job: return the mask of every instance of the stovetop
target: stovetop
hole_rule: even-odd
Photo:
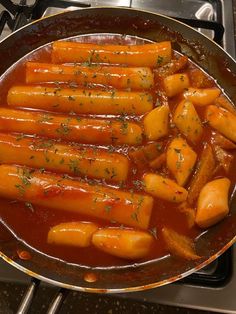
[[[168,15],[183,20],[196,28],[196,29],[212,39],[216,39],[228,53],[235,57],[234,29],[233,24],[233,4],[231,0],[211,0],[207,1],[201,0],[115,0],[42,0],[22,0],[14,1],[14,4],[19,4],[23,5],[21,13],[25,11],[25,15],[20,15],[16,13],[16,5],[9,6],[9,0],[0,0],[0,14],[3,9],[3,4],[7,7],[10,12],[8,19],[8,23],[4,27],[0,39],[11,33],[10,28],[14,29],[19,27],[31,20],[59,12],[63,9],[71,10],[89,6],[120,6],[137,8]],[[119,295],[120,297],[155,303],[165,304],[200,309],[210,310],[222,313],[236,313],[236,299],[234,296],[236,289],[236,244],[232,249],[228,250],[224,255],[204,269],[188,277],[180,282],[166,286],[146,291]],[[0,260],[0,282],[9,282],[19,284],[30,282],[30,278],[4,262]],[[29,5],[28,10],[24,5]],[[0,19],[0,31],[1,29],[1,17]]]

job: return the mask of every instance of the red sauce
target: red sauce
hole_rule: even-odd
[[[37,206],[33,206],[33,208],[26,207],[25,204],[18,201],[11,201],[0,199],[0,214],[5,224],[13,230],[17,238],[24,240],[28,245],[50,256],[58,258],[70,263],[73,263],[92,266],[114,266],[131,264],[134,263],[102,252],[92,246],[88,248],[78,248],[47,244],[47,237],[48,232],[51,227],[63,222],[78,221],[87,221],[96,222],[100,227],[107,226],[120,226],[116,223],[109,223],[100,219],[96,219],[65,211],[60,211]],[[187,223],[186,215],[178,209],[179,204],[172,203],[155,198],[149,229],[156,232],[156,240],[149,254],[143,259],[135,262],[143,262],[154,259],[160,258],[168,254],[161,232],[163,226],[169,227],[182,234],[195,239],[202,231],[196,226],[190,229]],[[36,51],[21,60],[12,68],[5,75],[0,85],[0,102],[1,106],[7,106],[6,96],[8,91],[11,86],[25,84],[25,62],[29,60],[36,60],[40,62],[50,62],[50,45]],[[135,191],[145,193],[134,184],[135,180],[140,180],[144,172],[152,172],[151,168],[138,169],[131,159],[131,169],[128,180],[125,185],[124,190],[134,189]],[[232,163],[230,172],[226,174],[222,168],[219,168],[212,179],[223,176],[227,176],[231,181],[231,188],[235,185],[236,179],[236,175],[235,151],[234,153],[234,159]],[[192,149],[200,156],[204,143],[209,142],[211,138],[211,131],[208,126],[204,126],[204,133],[201,142],[197,145],[191,145]],[[104,37],[100,37],[100,42],[124,43],[131,42],[142,42],[142,40],[112,36],[110,38]],[[163,87],[159,80],[156,81],[155,88],[151,91],[154,97],[154,102],[157,98],[162,101],[166,99],[163,91]],[[170,140],[180,132],[175,128],[171,128],[168,137],[158,140],[166,147]],[[114,147],[114,151],[117,151],[127,156],[132,147],[122,146]],[[176,96],[169,101],[170,110],[173,112],[180,99],[180,96]],[[86,36],[81,39],[88,42],[97,42],[99,37],[93,36]],[[172,177],[166,167],[156,172]],[[196,66],[189,61],[189,65],[185,72],[189,73]],[[204,108],[196,109],[203,122]],[[208,82],[212,86],[217,86],[213,79],[208,78]],[[142,117],[136,119],[136,121],[141,121]],[[109,187],[109,182],[105,184]],[[146,145],[147,141],[142,144]],[[157,87],[159,91],[157,94]]]

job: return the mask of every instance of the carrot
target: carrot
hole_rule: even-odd
[[[187,88],[190,86],[188,75],[184,73],[177,73],[179,74],[174,74],[166,77],[164,80],[164,88],[166,93],[168,97],[172,97],[182,92]]]
[[[75,115],[65,116],[33,111],[19,110],[4,108],[0,108],[0,132],[15,132],[22,133],[23,138],[24,133],[34,135],[34,134],[54,139],[61,139],[69,141],[73,141],[86,144],[118,144],[139,145],[142,141],[142,128],[137,124],[132,122],[102,119],[82,118]]]
[[[49,170],[80,176],[81,175],[96,178],[105,179],[117,182],[126,180],[127,178],[129,167],[129,162],[127,158],[121,154],[108,152],[100,149],[96,150],[89,148],[78,148],[54,142],[50,140],[41,139],[23,138],[19,140],[18,136],[0,133],[0,158],[2,163],[25,165],[30,167],[43,168]]]
[[[210,105],[206,110],[206,118],[212,128],[216,129],[218,131],[229,139],[234,142],[236,142],[236,115],[233,114],[229,111],[223,108],[218,107],[213,105]]]
[[[201,89],[189,87],[184,93],[184,97],[188,100],[191,101],[194,105],[199,106],[206,106],[212,104],[215,100],[220,94],[221,93],[220,89],[216,88],[209,88]]]
[[[153,201],[152,197],[135,193],[125,192],[119,190],[98,185],[92,185],[76,180],[68,179],[63,176],[56,175],[49,173],[43,173],[39,171],[24,167],[5,165],[0,165],[0,196],[14,200],[16,199],[55,210],[61,210],[67,212],[72,212],[82,214],[91,217],[95,217],[109,221],[113,220],[126,225],[146,229],[148,228],[153,205]]]
[[[158,175],[151,173],[149,173],[144,175],[144,180],[143,178],[144,186],[144,190],[148,193],[155,197],[166,200],[172,202],[177,203],[185,201],[187,198],[188,192],[182,187],[176,184],[174,181],[164,177],[160,175]]]
[[[195,260],[201,258],[196,254],[194,245],[193,240],[185,236],[178,233],[173,230],[166,227],[165,226],[162,230],[162,234],[165,241],[168,249],[172,254],[188,260]]]
[[[47,242],[51,244],[62,245],[77,247],[87,247],[91,245],[91,241],[93,233],[98,229],[97,225],[91,222],[65,222],[54,226],[49,230],[47,238]]]
[[[152,96],[148,93],[139,92],[111,91],[73,89],[61,89],[49,87],[35,86],[13,86],[8,92],[7,102],[10,107],[21,107],[39,109],[50,111],[70,113],[72,111],[78,114],[133,114],[140,115],[152,110],[153,106]]]
[[[211,178],[215,169],[215,164],[216,166],[215,160],[211,146],[207,143],[204,147],[202,152],[200,156],[200,159],[197,164],[197,168],[195,173],[190,183],[189,191],[188,196],[188,204],[193,205],[196,200],[197,199],[202,188]]]
[[[228,201],[228,193],[230,185],[230,180],[227,178],[221,178],[207,183],[202,189],[199,196],[198,201],[196,217],[195,221],[199,227],[203,228],[207,228],[217,223],[223,219],[229,212]]]
[[[73,62],[82,63],[86,62],[89,66],[92,63],[121,64],[132,66],[144,66],[151,67],[160,66],[170,61],[172,53],[171,44],[168,40],[164,42],[140,45],[98,45],[91,43],[85,43],[62,41],[55,41],[52,46],[52,63],[64,63]]]
[[[129,259],[139,259],[145,257],[149,252],[154,241],[153,237],[148,233],[143,231],[139,231],[127,229],[113,228],[105,228],[95,232],[92,237],[92,241],[95,246],[99,249],[109,254],[117,256],[122,258]]]
[[[76,65],[60,65],[32,62],[26,62],[26,83],[31,84],[29,83],[56,82],[74,82],[80,85],[86,86],[91,83],[94,84],[99,84],[111,86],[120,89],[126,88],[137,89],[150,89],[154,83],[153,74],[150,68],[144,67],[138,67],[134,68],[128,67],[106,66],[92,66],[92,67]]]

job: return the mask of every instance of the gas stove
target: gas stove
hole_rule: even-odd
[[[221,45],[225,50],[235,58],[236,54],[234,37],[233,4],[232,0],[159,0],[88,0],[23,0],[19,1],[0,0],[0,39],[2,39],[16,29],[33,20],[66,10],[83,9],[84,7],[97,6],[119,6],[137,8],[168,15],[184,22],[192,26]],[[236,245],[225,253],[217,260],[202,270],[176,283],[166,286],[146,291],[124,294],[120,294],[119,297],[133,299],[153,303],[199,309],[223,313],[236,313],[236,300],[235,296],[236,286]],[[2,261],[0,261],[0,282],[19,284],[29,284],[32,279],[28,276]],[[29,296],[38,284],[37,280],[32,283],[27,295]],[[55,300],[54,305],[63,299],[62,292]],[[23,301],[27,301],[26,297]]]

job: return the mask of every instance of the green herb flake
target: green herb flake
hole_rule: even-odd
[[[16,141],[19,141],[28,136],[26,136],[26,135],[22,133],[22,134],[17,135],[16,137]]]
[[[34,208],[30,202],[25,202],[25,206],[28,208],[33,212],[34,212]]]
[[[48,122],[53,120],[53,116],[52,118],[49,114],[43,114],[40,118],[40,119],[36,121],[40,123]]]
[[[148,230],[151,235],[156,239],[157,239],[157,229],[158,228],[154,227]]]
[[[162,56],[158,55],[157,62],[157,66],[160,66],[163,62],[164,58]]]
[[[76,99],[76,97],[74,96],[70,96],[72,95],[68,96],[68,100],[71,101],[75,101]]]
[[[106,213],[109,213],[111,211],[112,207],[111,205],[106,205],[105,208]]]

